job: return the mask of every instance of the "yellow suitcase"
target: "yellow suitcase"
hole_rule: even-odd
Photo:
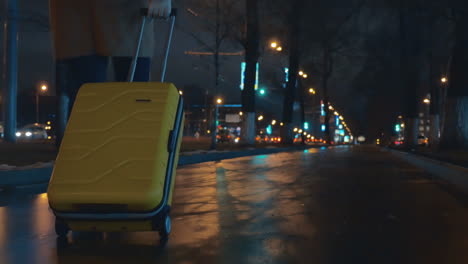
[[[136,83],[104,83],[86,84],[80,88],[64,136],[48,188],[49,205],[56,216],[56,234],[63,237],[71,230],[94,231],[160,231],[162,241],[166,241],[171,230],[170,210],[172,202],[172,196],[184,121],[183,99],[173,84],[160,82]],[[134,59],[133,70],[129,75],[133,75],[136,63]],[[143,19],[141,34],[144,27],[145,18]],[[171,35],[174,23],[173,19]]]

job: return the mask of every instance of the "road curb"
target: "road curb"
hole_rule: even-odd
[[[180,154],[178,166],[183,166],[207,162],[217,161],[250,156],[272,154],[284,152],[299,151],[311,148],[316,148],[320,146],[303,146],[299,147],[276,148],[260,149],[256,149],[241,151],[219,152],[196,154],[188,155]],[[53,165],[49,165],[41,168],[32,168],[8,170],[0,171],[0,188],[13,188],[17,186],[21,186],[48,183],[53,169]]]
[[[417,167],[425,170],[432,175],[438,178],[448,182],[456,185],[463,189],[468,191],[468,168],[437,160],[415,154],[391,149],[386,150],[411,164]]]

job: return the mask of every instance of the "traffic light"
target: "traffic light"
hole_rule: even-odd
[[[401,128],[400,124],[397,124],[395,127],[395,131],[398,132],[402,131],[401,130]]]

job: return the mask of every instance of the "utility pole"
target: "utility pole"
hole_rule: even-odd
[[[216,0],[216,14],[215,37],[215,46],[214,55],[215,77],[215,96],[218,96],[219,90],[219,74],[220,76],[219,69],[219,57],[221,41],[220,34],[220,1]],[[214,150],[217,146],[218,122],[218,106],[216,102],[212,101],[210,105],[214,106],[213,111],[213,118],[211,128],[211,134],[212,136],[210,149]]]
[[[3,112],[4,140],[8,142],[16,142],[17,108],[17,87],[18,65],[18,5],[17,0],[6,0],[6,6],[7,14],[4,19],[4,45],[3,68],[3,79],[4,83],[3,92]]]

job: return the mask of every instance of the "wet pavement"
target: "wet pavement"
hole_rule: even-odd
[[[183,167],[178,170],[173,212],[173,231],[167,248],[159,248],[158,235],[152,232],[134,233],[108,233],[100,235],[81,233],[69,234],[69,247],[57,247],[53,226],[53,216],[49,209],[43,186],[19,190],[12,193],[0,193],[0,263],[136,263],[359,263],[468,263],[468,196],[445,184],[431,179],[427,173],[402,162],[390,154],[371,147],[340,147],[332,149],[313,149],[309,151],[250,157]]]

